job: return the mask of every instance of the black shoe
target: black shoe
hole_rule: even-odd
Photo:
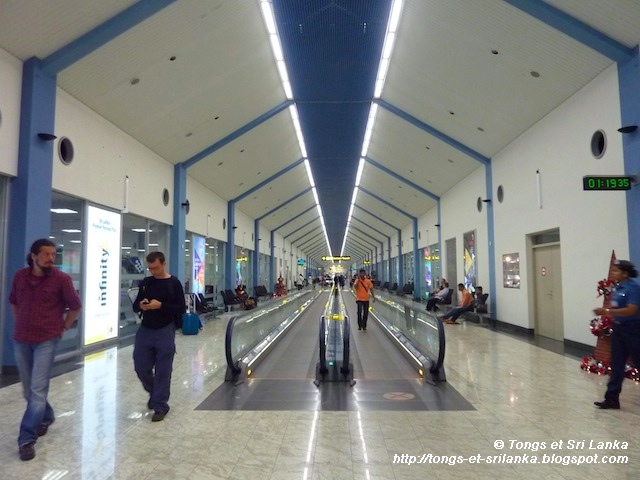
[[[614,402],[607,400],[605,400],[601,402],[598,401],[594,402],[594,405],[602,409],[620,409],[620,403],[618,402]]]
[[[157,422],[161,421],[165,418],[166,414],[161,412],[155,411],[152,417],[151,421],[153,422]]]
[[[362,330],[362,327],[359,327],[358,330]]]
[[[22,445],[19,446],[19,454],[20,458],[22,461],[26,461],[30,460],[34,458],[36,454],[35,449],[35,444],[34,442]]]

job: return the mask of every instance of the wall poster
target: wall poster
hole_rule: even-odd
[[[463,233],[464,263],[464,285],[467,290],[474,292],[477,281],[476,237],[476,230]],[[454,285],[450,285],[451,288],[455,288]]]
[[[120,286],[119,279],[121,264],[121,214],[89,205],[86,210],[87,214],[85,241],[85,293],[83,301],[84,335],[84,346],[113,338],[118,336],[118,329],[120,294]]]
[[[205,251],[206,247],[205,242],[205,238],[194,234],[191,241],[193,258],[192,259],[192,291],[187,293],[205,293]]]

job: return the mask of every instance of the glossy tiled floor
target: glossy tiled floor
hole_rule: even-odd
[[[227,479],[406,479],[493,478],[610,479],[638,478],[640,467],[639,433],[640,419],[640,385],[624,382],[621,411],[598,411],[591,403],[602,396],[606,379],[580,371],[578,360],[553,353],[514,338],[471,324],[447,327],[447,353],[445,364],[449,383],[475,407],[476,411],[225,411],[195,410],[224,379],[223,321],[215,320],[197,337],[178,336],[170,412],[163,422],[151,423],[145,395],[132,369],[132,346],[110,350],[85,358],[84,367],[52,379],[50,400],[57,414],[57,421],[36,445],[37,457],[28,463],[19,461],[15,439],[24,405],[18,384],[0,389],[0,479]],[[564,464],[580,457],[593,463],[596,454],[599,463],[604,455],[628,456],[627,464]],[[609,449],[598,448],[597,441],[629,442]],[[512,464],[507,461],[531,461],[534,457],[540,462],[551,459],[561,463]],[[398,463],[412,455],[424,462],[414,464]],[[468,459],[480,455],[482,463],[473,465]],[[502,450],[495,446],[501,441],[506,444]],[[575,449],[566,448],[573,439]],[[562,448],[551,443],[563,441]]]

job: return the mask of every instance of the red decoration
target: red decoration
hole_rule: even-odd
[[[590,326],[592,334],[598,337],[608,336],[612,334],[613,328],[613,321],[611,317],[607,315],[595,318],[590,322]]]
[[[613,325],[613,318],[608,315],[604,315],[591,320],[590,327],[592,334],[598,337],[597,343],[594,355],[584,357],[581,365],[581,369],[600,375],[609,375],[611,371],[611,341],[610,337]],[[616,259],[615,251],[612,251],[608,278],[599,281],[597,287],[598,297],[604,296],[603,308],[609,308],[611,297],[616,284],[611,280],[611,269]],[[625,367],[625,377],[640,382],[640,373],[637,368],[627,363]]]
[[[604,279],[598,282],[597,290],[599,295],[597,297],[604,296],[608,299],[612,293],[615,287],[615,283],[608,279]]]

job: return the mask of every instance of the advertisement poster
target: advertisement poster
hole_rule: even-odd
[[[464,256],[464,282],[465,288],[474,293],[477,279],[477,266],[476,253],[475,230],[474,231],[470,231],[463,234]]]
[[[426,292],[431,292],[433,289],[432,280],[431,259],[429,253],[429,248],[427,247],[423,249],[424,261],[425,285]]]
[[[192,282],[193,288],[191,293],[204,293],[205,289],[205,238],[194,234],[192,238],[193,262]]]
[[[121,214],[91,206],[87,206],[86,232],[85,293],[83,304],[83,316],[85,320],[84,341],[85,346],[113,338],[118,336],[118,321],[120,297],[120,287],[119,283],[121,248]]]

